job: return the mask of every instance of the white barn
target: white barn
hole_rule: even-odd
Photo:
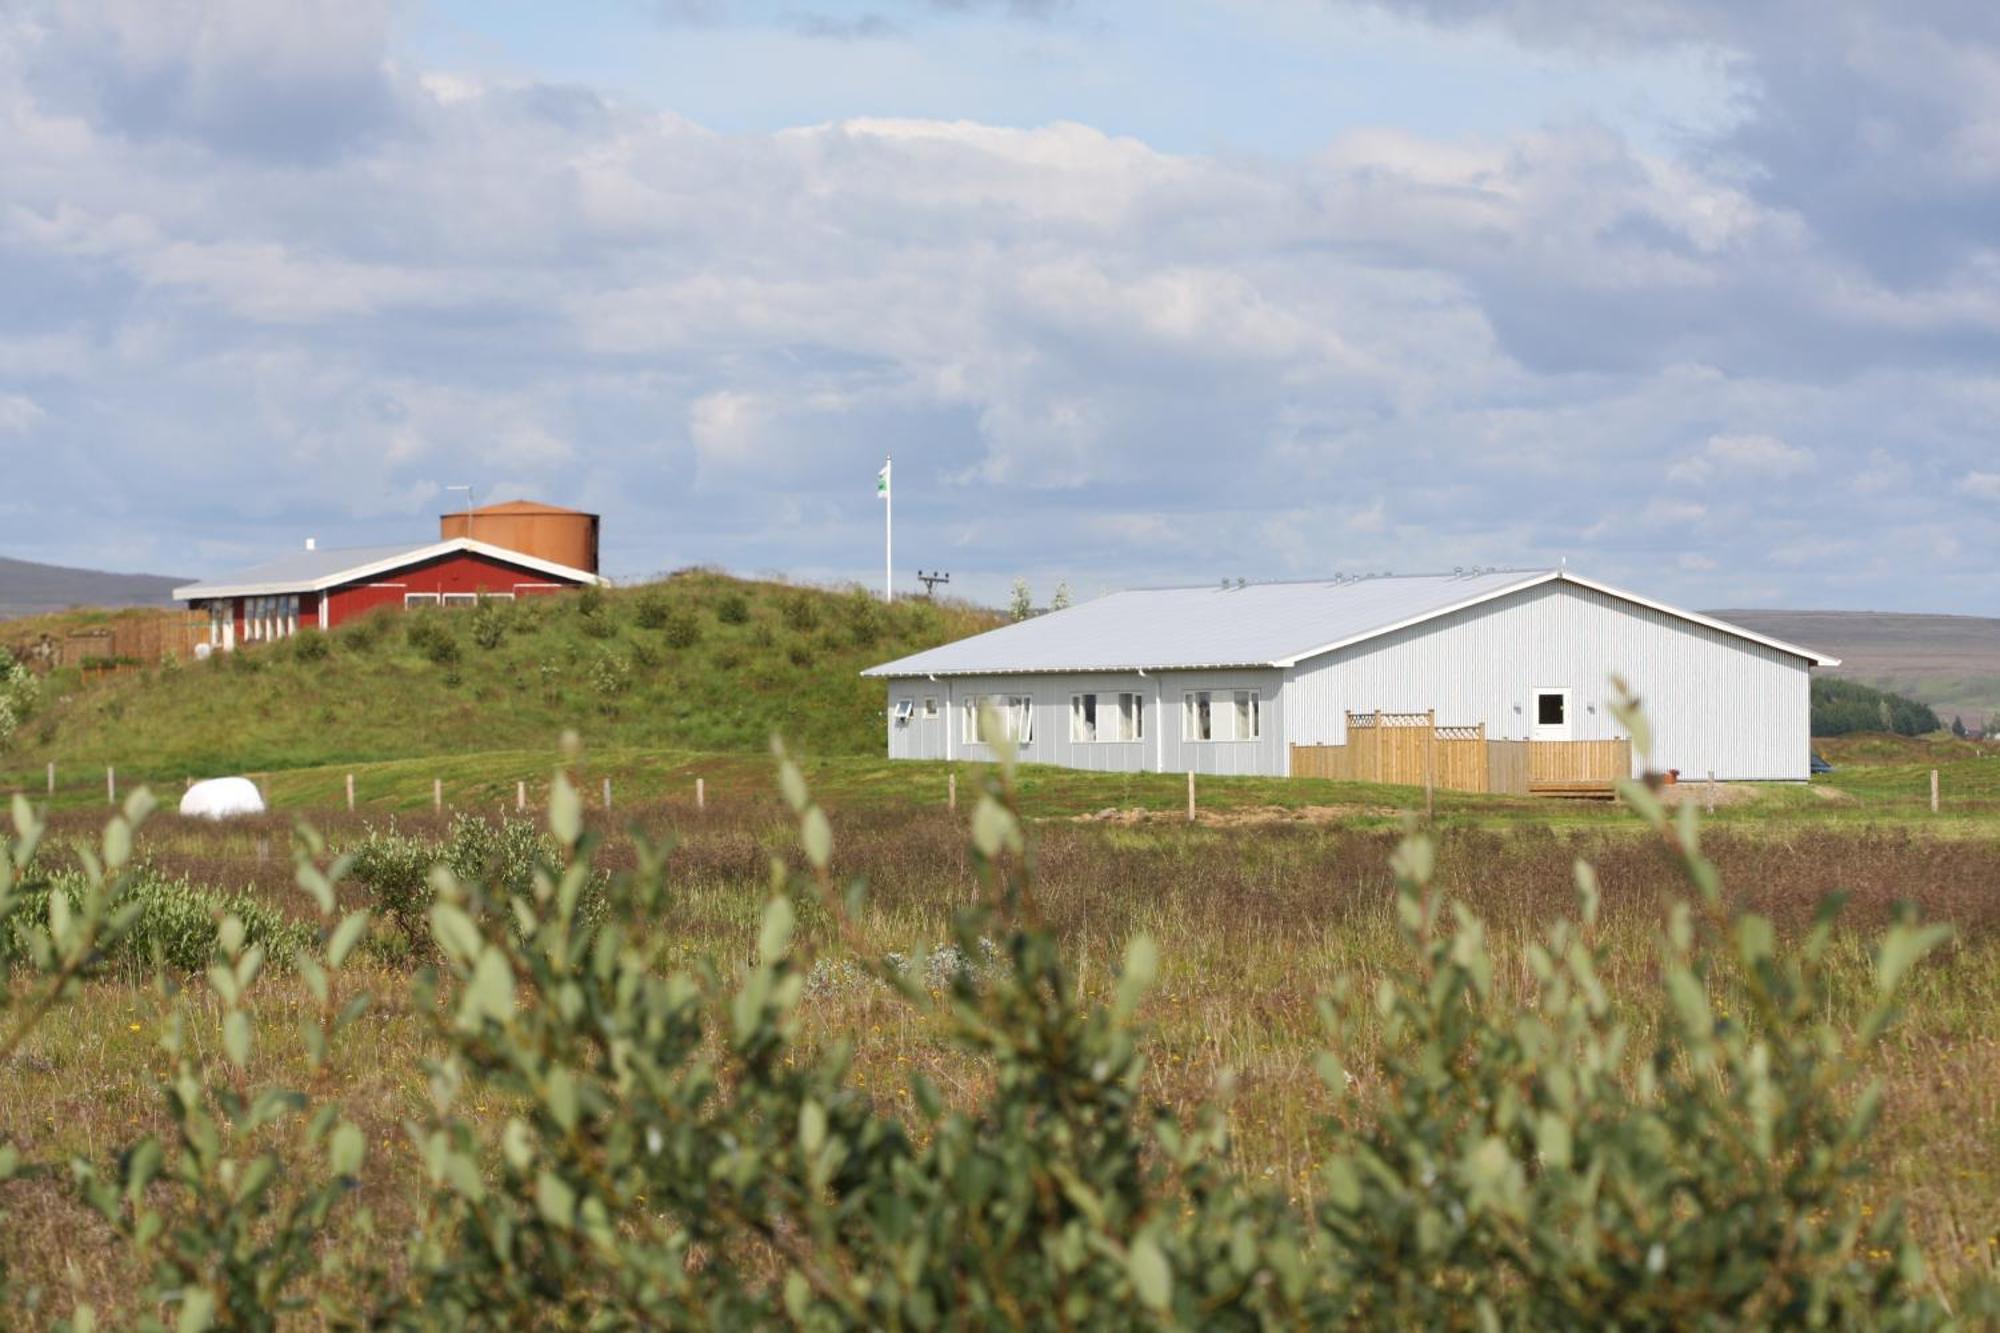
[[[991,759],[980,732],[981,703],[992,703],[997,724],[1018,740],[1022,760],[1100,770],[1287,775],[1293,746],[1345,746],[1349,714],[1433,714],[1435,722],[1503,741],[1612,741],[1623,735],[1608,706],[1611,677],[1621,676],[1641,698],[1654,732],[1656,767],[1725,780],[1805,781],[1810,763],[1809,672],[1838,660],[1703,615],[1687,612],[1558,569],[1438,574],[1124,591],[874,667],[863,673],[888,683],[888,756],[917,759]]]

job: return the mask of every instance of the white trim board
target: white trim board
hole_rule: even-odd
[[[176,588],[171,595],[179,601],[219,599],[289,593],[318,592],[360,582],[417,564],[459,553],[476,554],[498,562],[565,580],[560,586],[590,584],[608,586],[610,581],[602,576],[470,538],[455,538],[412,549],[400,554],[310,578],[256,583],[198,583]]]

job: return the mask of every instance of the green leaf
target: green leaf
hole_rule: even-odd
[[[826,1112],[815,1100],[807,1099],[800,1105],[798,1132],[800,1147],[808,1158],[816,1156],[826,1140],[828,1129]]]
[[[981,854],[990,858],[998,855],[1003,848],[1014,845],[1016,833],[1013,816],[989,794],[982,796],[975,810],[971,830],[974,846]]]
[[[779,783],[784,798],[795,812],[803,813],[809,801],[808,790],[803,775],[795,763],[787,759],[779,767]]]
[[[1140,933],[1129,942],[1119,979],[1114,1011],[1120,1019],[1129,1017],[1156,981],[1158,972],[1158,948],[1149,934]]]
[[[71,904],[66,890],[57,888],[50,891],[48,906],[48,922],[50,934],[58,948],[66,948],[71,926]]]
[[[1172,1272],[1165,1255],[1150,1235],[1142,1234],[1133,1240],[1128,1255],[1128,1272],[1139,1301],[1156,1312],[1164,1312],[1170,1307],[1172,1296]]]
[[[129,861],[133,842],[131,825],[121,818],[114,818],[106,824],[103,837],[104,861],[107,868],[113,870],[121,868]]]
[[[547,1077],[545,1103],[552,1118],[565,1133],[574,1131],[579,1119],[579,1102],[578,1091],[574,1076],[568,1069],[557,1066],[551,1069]]]
[[[1926,955],[1952,936],[1950,927],[1940,924],[1921,926],[1899,923],[1891,928],[1883,938],[1878,950],[1876,970],[1877,993],[1886,999],[1896,991],[1911,968]]]
[[[181,1311],[176,1324],[177,1333],[204,1333],[213,1327],[216,1304],[214,1296],[205,1288],[192,1287],[181,1290]]]
[[[832,835],[830,825],[824,812],[815,805],[804,812],[801,823],[801,841],[809,862],[818,869],[825,869],[830,861],[832,846]]]
[[[252,1031],[250,1017],[246,1011],[238,1009],[228,1013],[224,1019],[222,1033],[224,1048],[229,1060],[240,1069],[247,1067],[251,1044]]]
[[[536,1205],[540,1215],[551,1225],[565,1230],[574,1226],[576,1199],[573,1188],[552,1170],[545,1169],[538,1174],[536,1188]]]
[[[327,961],[334,969],[342,966],[363,937],[369,922],[369,911],[362,909],[351,913],[337,926],[327,946]]]
[[[467,988],[467,1001],[474,1013],[504,1024],[512,1018],[516,994],[514,974],[505,955],[498,948],[486,947],[479,955]]]
[[[483,941],[481,934],[469,915],[457,905],[440,901],[431,908],[430,915],[433,936],[448,956],[462,963],[469,963],[479,954]]]
[[[758,954],[760,961],[769,964],[783,957],[791,941],[795,924],[795,912],[788,898],[779,896],[771,899],[764,912],[758,940]]]
[[[1551,1111],[1545,1111],[1538,1118],[1535,1131],[1538,1151],[1544,1163],[1551,1168],[1566,1169],[1571,1165],[1573,1153],[1572,1138],[1569,1125],[1561,1116]]]
[[[329,1146],[329,1167],[336,1176],[350,1177],[357,1174],[364,1156],[365,1142],[361,1130],[350,1122],[342,1122],[332,1133]]]
[[[564,847],[573,848],[580,840],[583,826],[581,797],[564,773],[558,772],[552,782],[549,804],[549,823],[551,832]]]

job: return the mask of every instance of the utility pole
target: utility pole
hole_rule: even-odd
[[[886,604],[893,600],[893,542],[892,457],[885,457],[885,464],[878,474],[878,494],[885,504],[885,574],[883,596]]]
[[[925,585],[927,598],[934,598],[935,588],[939,585],[948,585],[951,577],[947,571],[942,573],[935,571],[928,574],[919,569],[916,578]]]

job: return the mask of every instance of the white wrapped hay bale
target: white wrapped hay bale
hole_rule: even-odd
[[[256,785],[244,777],[228,777],[197,782],[187,790],[179,806],[180,815],[218,820],[265,813],[266,806]]]

